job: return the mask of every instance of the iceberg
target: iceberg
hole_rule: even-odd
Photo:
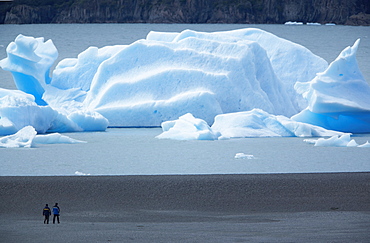
[[[329,138],[309,139],[305,139],[304,141],[310,144],[314,144],[314,146],[334,147],[370,147],[370,145],[368,141],[362,145],[358,145],[356,141],[353,139],[351,139],[351,135],[349,134],[344,134],[340,136],[336,135],[332,136]]]
[[[355,56],[359,41],[351,48],[347,48],[328,68],[328,63],[304,47],[257,28],[242,29],[207,33],[187,30],[177,33],[149,32],[146,38],[127,45],[106,46],[102,48],[90,47],[74,58],[68,58],[59,62],[53,70],[49,70],[59,54],[52,41],[20,35],[7,48],[8,57],[0,61],[1,68],[11,72],[19,91],[0,89],[0,136],[13,134],[27,126],[33,126],[38,133],[62,132],[103,131],[108,127],[158,127],[162,125],[164,132],[159,138],[174,137],[185,139],[219,139],[256,136],[331,136],[338,133],[329,130],[345,132],[370,132],[368,97],[369,87],[358,68]]]
[[[156,137],[162,139],[164,138],[178,140],[220,140],[234,138],[259,137],[316,137],[340,135],[345,135],[341,132],[328,130],[321,127],[295,121],[280,115],[276,116],[259,109],[254,109],[250,111],[217,115],[213,124],[210,128],[203,119],[196,118],[191,114],[187,114],[176,120],[163,122],[162,127],[163,133]]]
[[[168,138],[166,139],[187,140],[214,140],[218,138],[218,134],[213,132],[212,130],[204,120],[195,118],[192,114],[188,113],[178,118],[180,119],[173,121],[167,121],[162,123],[162,127],[163,133],[155,137],[161,139]]]
[[[237,154],[233,157],[236,159],[253,159],[256,158],[252,155],[247,154],[243,153],[235,153]]]
[[[79,171],[75,171],[74,175],[75,174],[77,176],[88,176],[91,174],[87,173],[84,173]]]
[[[343,134],[340,132],[328,130],[321,127],[305,123],[297,122],[281,115],[272,115],[260,109],[252,109],[254,110],[242,112],[226,114],[222,114],[215,117],[215,121],[211,128],[215,132],[221,134],[220,139],[255,137],[312,137],[327,136],[339,135]]]
[[[30,126],[25,126],[17,132],[15,134],[6,136],[0,138],[0,148],[19,148],[21,147],[30,148],[38,144],[62,144],[60,143],[67,144],[84,143],[86,142],[74,139],[67,136],[56,133],[44,135],[38,135],[34,127]]]
[[[12,135],[7,136],[0,138],[0,148],[13,148],[24,147],[29,148],[31,147],[33,138],[35,137],[37,133],[34,128],[30,126],[26,126],[20,130],[16,133]]]
[[[358,67],[356,59],[356,52],[361,40],[357,40],[353,46],[345,48],[336,59],[329,66],[324,72],[320,73],[310,82],[297,82],[295,85],[297,92],[302,94],[308,101],[308,107],[292,117],[293,120],[316,125],[327,129],[353,133],[366,133],[370,132],[370,87],[364,78]]]
[[[77,140],[61,134],[57,133],[51,133],[53,134],[40,135],[36,135],[33,140],[32,143],[33,144],[71,144],[82,143],[86,143],[85,141]]]

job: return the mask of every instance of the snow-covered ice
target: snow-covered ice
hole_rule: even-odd
[[[90,47],[75,58],[61,60],[54,70],[49,70],[59,54],[52,41],[20,35],[7,48],[8,57],[0,61],[0,66],[13,74],[18,91],[0,89],[0,136],[13,134],[27,126],[35,127],[37,133],[83,131],[103,131],[109,126],[125,127],[162,126],[164,131],[158,138],[193,139],[221,139],[237,137],[300,136],[324,136],[343,135],[339,132],[370,132],[370,109],[369,104],[370,88],[361,74],[355,57],[359,42],[345,49],[329,67],[327,62],[304,47],[259,29],[249,28],[245,29],[207,33],[187,30],[178,33],[150,32],[146,38],[127,45],[106,46],[102,48]]]

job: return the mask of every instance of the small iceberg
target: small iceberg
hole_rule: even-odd
[[[79,171],[78,172],[77,170],[74,174],[78,176],[86,176],[91,174],[84,173]]]
[[[336,135],[326,139],[325,138],[313,139],[306,139],[303,141],[310,144],[314,144],[314,146],[333,147],[370,147],[370,143],[367,141],[365,144],[359,145],[357,143],[354,139],[351,139],[351,134],[345,134],[340,136]]]
[[[237,154],[233,157],[236,159],[253,159],[256,158],[252,155],[241,153],[235,153]]]
[[[30,148],[37,144],[68,144],[83,143],[87,143],[84,141],[76,140],[64,135],[58,133],[54,133],[45,135],[38,135],[34,127],[30,126],[26,126],[13,135],[10,135],[0,138],[0,148],[19,148],[21,147]]]
[[[303,22],[297,22],[289,21],[284,23],[286,25],[303,25]]]

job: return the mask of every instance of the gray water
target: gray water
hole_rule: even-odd
[[[0,176],[18,175],[74,175],[76,171],[93,175],[144,175],[187,174],[284,173],[353,172],[370,171],[370,148],[360,148],[316,147],[303,142],[303,138],[253,138],[216,141],[185,141],[161,140],[154,138],[162,132],[160,128],[142,129],[109,129],[105,132],[73,133],[64,135],[88,142],[83,144],[60,144],[40,145],[35,148],[0,149]],[[217,31],[251,27],[260,28],[307,47],[314,53],[331,63],[346,46],[352,45],[357,38],[362,38],[357,57],[360,68],[368,82],[370,78],[370,65],[369,61],[370,45],[370,27],[336,26],[296,26],[274,25],[217,25],[202,24],[196,25],[176,24],[62,24],[60,25],[0,25],[0,59],[6,57],[5,48],[19,34],[52,39],[59,52],[59,60],[69,57],[74,57],[90,46],[102,47],[107,45],[128,44],[145,37],[149,31],[180,31],[187,29],[202,31]],[[0,74],[0,88],[15,89],[11,75],[1,69]],[[353,136],[357,143],[361,144],[370,139],[370,134]],[[234,159],[236,152],[255,156],[253,159]]]
[[[83,144],[58,144],[40,145],[35,148],[0,149],[0,176],[11,175],[74,175],[76,171],[86,174],[97,175],[148,175],[181,174],[245,174],[266,173],[355,172],[370,171],[370,148],[317,147],[303,142],[303,138],[252,138],[211,141],[189,141],[161,140],[154,137],[161,133],[161,128],[116,129],[109,129],[105,132],[73,133],[65,134],[73,138],[88,142]],[[370,134],[353,137],[357,143],[362,144],[370,139]],[[254,159],[235,159],[236,152],[253,155]]]

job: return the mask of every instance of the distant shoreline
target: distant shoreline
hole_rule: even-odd
[[[147,0],[139,1],[127,0],[123,1],[113,0],[79,1],[75,0],[65,1],[60,0],[52,1],[42,0],[38,1],[25,0],[10,2],[0,1],[0,24],[26,24],[49,23],[170,23],[195,23],[262,24],[283,24],[289,21],[294,21],[306,23],[334,23],[340,25],[370,25],[370,10],[367,0],[357,0],[333,1],[329,3],[325,1],[303,2],[258,0],[254,1],[242,1],[200,0],[188,1],[179,0],[165,1],[151,1]]]

